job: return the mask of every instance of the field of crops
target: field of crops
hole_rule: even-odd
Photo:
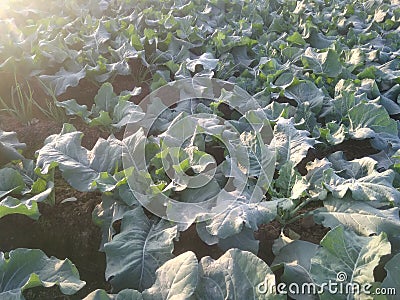
[[[2,0],[0,4],[0,299],[83,299],[87,300],[164,299],[400,299],[400,0],[162,0]]]

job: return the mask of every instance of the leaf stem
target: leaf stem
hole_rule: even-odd
[[[290,214],[291,217],[295,215],[298,211],[317,199],[313,197],[308,198],[306,201],[304,201],[297,206]]]
[[[284,226],[291,224],[305,217],[313,215],[313,211],[307,211],[307,212],[299,214],[296,216],[292,218],[288,221],[284,223]]]

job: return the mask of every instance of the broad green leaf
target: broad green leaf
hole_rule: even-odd
[[[330,39],[324,35],[320,32],[318,32],[318,30],[315,25],[314,27],[313,24],[306,32],[306,33],[305,37],[303,34],[303,38],[313,47],[319,49],[323,49],[329,47],[334,41],[334,39]]]
[[[2,168],[4,169],[0,169],[0,199],[12,192],[16,193],[20,193],[25,187],[25,183],[23,179],[23,176],[17,170],[10,168]]]
[[[382,95],[376,99],[380,101],[378,103],[384,107],[388,113],[389,115],[393,115],[400,114],[400,105],[394,101]]]
[[[272,122],[277,122],[279,118],[287,118],[292,107],[290,106],[286,103],[279,103],[274,101],[265,107],[263,110],[265,114],[266,118]]]
[[[58,33],[54,39],[47,41],[41,41],[39,45],[39,50],[43,56],[51,62],[56,62],[62,64],[65,60],[70,59],[76,60],[79,54],[78,50],[69,49],[68,45],[66,44],[64,39],[61,33]]]
[[[292,192],[294,184],[299,180],[301,176],[299,172],[294,168],[294,166],[293,162],[289,161],[285,163],[282,166],[279,171],[279,176],[275,181],[275,189],[279,189],[278,195],[282,198],[289,197],[289,199],[292,195]]]
[[[111,34],[107,31],[105,24],[105,21],[99,20],[98,25],[93,34],[86,38],[92,44],[91,46],[100,50],[101,52],[104,48],[104,44],[111,38]]]
[[[287,37],[287,41],[298,45],[303,46],[307,43],[306,42],[298,32],[296,30],[291,36]]]
[[[67,115],[76,115],[81,117],[85,122],[89,122],[89,118],[88,118],[91,114],[91,112],[87,110],[87,106],[78,104],[75,99],[72,99],[60,102],[56,102],[56,105],[65,109]]]
[[[289,229],[287,235],[281,230],[280,236],[274,241],[272,247],[272,251],[275,256],[278,256],[279,253],[282,248],[296,240],[299,240],[301,236],[293,230]],[[283,202],[279,207],[279,209],[284,208],[286,208],[284,206],[285,202],[283,200]],[[288,205],[289,208],[293,205]],[[292,203],[288,202],[288,203],[293,204],[293,201]]]
[[[338,124],[338,120],[342,120],[346,118],[349,110],[361,101],[357,98],[356,98],[353,91],[348,91],[346,88],[347,81],[341,80],[336,84],[335,91],[335,98],[330,101],[327,106],[323,107],[321,115],[327,118],[330,122],[334,122],[337,126],[341,124]]]
[[[317,113],[321,108],[324,97],[324,95],[320,88],[319,90],[314,83],[310,81],[300,81],[302,82],[295,83],[290,86],[284,90],[284,96],[290,99],[294,100],[299,104],[307,102],[310,104],[310,108]]]
[[[342,71],[342,67],[339,56],[337,52],[331,49],[325,52],[319,53],[314,52],[309,46],[302,57],[302,61],[305,68],[309,68],[313,70],[313,72],[317,74],[321,74],[328,77],[335,77],[339,75]]]
[[[285,296],[275,294],[270,287],[275,284],[275,277],[268,265],[255,255],[249,252],[236,249],[230,249],[222,256],[217,261],[207,256],[200,261],[199,278],[199,282],[196,294],[197,299],[255,299],[285,299]],[[269,289],[263,292],[265,282]]]
[[[347,191],[351,191],[354,200],[367,200],[380,202],[373,205],[382,206],[386,202],[391,202],[398,203],[400,199],[400,192],[393,187],[393,181],[395,177],[395,174],[393,170],[388,170],[381,172],[376,171],[376,161],[368,157],[351,161],[347,161],[340,157],[339,152],[338,152],[329,156],[329,160],[332,162],[334,169],[338,172],[334,173],[332,170],[325,171],[324,182],[325,187],[337,198],[343,198]]]
[[[121,232],[113,237],[112,241],[104,245],[104,249],[107,257],[106,280],[110,280],[115,290],[119,291],[126,288],[133,288],[141,291],[152,286],[156,279],[155,272],[160,265],[172,258],[173,244],[173,240],[177,235],[177,227],[164,219],[158,222],[148,219],[141,206],[125,213],[122,219]]]
[[[113,122],[108,111],[100,111],[98,116],[89,121],[89,125],[92,126],[98,126],[109,127]]]
[[[389,293],[386,295],[387,299],[392,300],[393,300],[397,299],[398,295],[396,295],[400,289],[400,254],[396,254],[393,258],[386,263],[385,268],[387,275],[383,281],[381,287],[386,288],[388,292],[390,288],[392,292],[391,296]],[[395,293],[393,293],[393,289],[395,289]]]
[[[257,185],[267,191],[272,180],[274,170],[275,160],[275,153],[269,149],[267,145],[264,144],[264,140],[259,133],[255,134],[251,132],[243,132],[240,136],[240,145],[246,147],[243,149],[247,152],[248,164],[246,160],[241,160],[239,156],[238,162],[240,166],[247,167],[246,174],[248,176],[253,176],[258,178]]]
[[[54,204],[54,186],[52,174],[46,176],[40,175],[40,178],[37,172],[35,172],[35,165],[33,161],[29,160],[24,160],[22,164],[20,164],[14,168],[6,168],[0,169],[0,218],[9,214],[23,214],[36,220],[38,219],[40,215],[37,203],[40,202],[46,201],[50,204]],[[13,195],[2,199],[1,198],[9,194]]]
[[[293,123],[293,119],[279,119],[275,127],[273,132],[274,136],[271,143],[274,147],[276,149],[277,155],[278,168],[282,167],[286,162],[291,161],[295,167],[302,159],[306,157],[308,150],[313,147],[315,143],[315,139],[308,137],[309,133],[304,130],[297,130]]]
[[[397,158],[396,151],[391,147],[369,156],[370,157],[377,161],[377,167],[376,167],[378,171],[388,170],[389,169],[397,163]]]
[[[20,143],[17,138],[17,136],[15,132],[8,132],[0,130],[0,166],[2,166],[13,160],[23,160],[23,156],[16,150],[23,149],[27,146],[23,143]]]
[[[272,264],[274,266],[282,263],[289,264],[295,264],[300,266],[309,272],[311,265],[311,258],[315,255],[319,245],[313,243],[301,240],[295,240],[283,247],[276,256]]]
[[[299,105],[293,115],[296,128],[302,130],[306,130],[314,137],[319,137],[320,135],[318,128],[320,125],[317,120],[317,116],[310,108],[310,103],[306,102]]]
[[[198,262],[196,257],[193,252],[186,252],[175,258],[170,260],[164,264],[157,270],[155,275],[157,279],[153,286],[142,293],[132,289],[126,289],[121,291],[117,294],[107,294],[107,292],[103,290],[97,290],[89,294],[84,300],[140,300],[144,299],[148,300],[165,299],[188,299],[193,295],[198,283]]]
[[[321,200],[325,199],[327,195],[327,190],[325,186],[325,173],[329,173],[333,172],[331,168],[332,164],[325,158],[321,160],[316,159],[313,161],[307,164],[306,168],[307,170],[307,174],[299,180],[295,182],[292,191],[292,197],[295,199],[304,196],[308,195],[314,198],[317,198]]]
[[[102,238],[99,251],[104,251],[104,244],[110,242],[115,234],[115,230],[113,226],[114,222],[121,220],[125,212],[132,209],[124,203],[116,196],[114,191],[113,196],[102,195],[102,202],[95,207],[92,213],[92,219],[95,224],[101,228],[102,234]]]
[[[63,176],[71,186],[80,191],[87,191],[92,190],[92,183],[99,178],[102,172],[107,172],[112,175],[118,168],[122,154],[122,147],[120,141],[111,136],[107,140],[99,139],[93,149],[89,151],[81,146],[82,133],[78,132],[70,132],[57,136],[38,151],[37,165],[43,169],[43,173],[47,173],[56,163],[63,174]]]
[[[1,130],[0,131],[0,143],[1,143],[5,146],[11,147],[15,149],[23,149],[27,146],[25,145],[27,144],[19,142],[18,138],[17,137],[17,133],[13,132],[8,132]]]
[[[114,109],[113,114],[113,127],[120,128],[126,125],[131,122],[137,122],[143,118],[144,117],[144,113],[142,111],[140,107],[131,102],[127,101],[123,99],[120,99]]]
[[[86,283],[80,280],[78,271],[69,259],[61,260],[54,257],[48,258],[42,250],[34,249],[21,249],[12,250],[6,255],[0,251],[0,297],[3,299],[19,299],[23,300],[22,292],[27,289],[39,286],[50,287],[58,285],[62,293],[68,295],[72,295],[81,289]]]
[[[107,82],[103,84],[102,85],[98,91],[98,92],[94,99],[94,103],[95,103],[92,109],[92,112],[97,114],[101,112],[101,111],[108,112],[110,113],[114,111],[114,107],[116,106],[118,102],[118,98],[116,94],[115,94],[113,90],[113,86],[109,83]]]
[[[82,68],[81,70],[76,72],[68,71],[61,67],[60,71],[59,71],[53,75],[40,75],[38,78],[48,85],[51,90],[54,91],[55,95],[58,96],[62,94],[66,91],[68,87],[75,87],[79,84],[80,80],[86,76],[86,69]]]
[[[391,247],[384,232],[379,235],[371,237],[362,237],[349,230],[345,230],[344,226],[338,226],[333,229],[324,237],[320,243],[322,247],[318,249],[316,254],[311,260],[311,267],[310,271],[313,281],[319,285],[332,281],[339,281],[343,284],[370,284],[374,282],[374,269],[379,263],[382,256],[390,254]],[[334,299],[347,299],[346,291],[342,294],[330,294],[325,285],[323,297]]]
[[[350,64],[355,65],[362,65],[362,64],[364,61],[365,57],[365,53],[359,48],[353,48],[348,53],[348,57],[346,56],[348,58],[347,62]]]
[[[136,290],[128,289],[120,291],[118,294],[108,294],[105,290],[101,290],[99,289],[94,291],[85,297],[83,300],[143,300],[142,294]]]
[[[45,145],[54,141],[58,138],[65,134],[70,133],[76,132],[77,130],[74,125],[73,125],[69,123],[64,123],[62,129],[60,133],[51,135],[49,136],[45,139],[44,144]],[[37,154],[38,150],[37,152],[34,154]]]
[[[232,53],[235,63],[236,64],[241,65],[247,67],[251,64],[254,60],[249,57],[247,53],[247,47],[243,46],[239,46],[232,49]]]
[[[332,145],[336,145],[341,143],[345,140],[347,132],[347,130],[343,124],[339,125],[334,122],[330,122],[326,124],[326,128],[320,128],[320,132],[322,137],[330,144]]]
[[[319,300],[320,298],[318,294],[319,288],[312,280],[308,270],[305,269],[302,265],[295,263],[296,264],[284,263],[284,271],[281,277],[282,282],[286,284],[288,294],[292,299],[301,300]],[[299,251],[304,251],[303,248]],[[295,288],[289,288],[292,286]],[[315,252],[310,252],[313,254]]]
[[[212,53],[203,53],[199,58],[191,60],[187,58],[187,69],[193,72],[197,71],[196,70],[196,65],[200,65],[202,66],[204,70],[211,70],[215,69],[219,60],[215,58],[214,57]]]
[[[109,83],[104,83],[100,88],[95,98],[93,108],[88,112],[86,105],[80,105],[73,99],[57,103],[56,104],[57,106],[65,108],[67,115],[75,115],[80,116],[83,120],[85,122],[92,126],[102,126],[109,129],[113,127],[119,129],[130,122],[136,122],[143,118],[144,115],[140,107],[129,101],[128,101],[131,95],[137,95],[140,89],[136,89],[132,92],[128,93],[125,92],[118,96],[113,92],[113,86]]]
[[[373,138],[380,133],[384,133],[392,135],[397,136],[398,132],[396,121],[390,118],[386,110],[381,106],[371,103],[359,103],[348,111],[349,121],[350,119],[349,133],[353,138],[358,139]]]
[[[254,235],[254,231],[252,229],[245,227],[240,233],[236,234],[225,239],[219,239],[218,244],[219,248],[220,248],[224,251],[226,251],[230,249],[235,248],[245,251],[253,252],[256,256],[259,250],[259,241],[255,239]]]
[[[311,292],[308,292],[307,287],[303,292],[300,287],[306,286],[312,287],[313,281],[310,274],[311,262],[312,257],[315,255],[319,246],[309,242],[301,240],[295,240],[283,247],[272,263],[272,266],[283,264],[284,271],[280,279],[288,286],[291,284],[297,284],[300,288],[299,293],[293,293],[289,288],[288,294],[291,298],[300,300],[305,299],[319,299],[318,296],[313,293],[313,288],[310,288]]]
[[[293,74],[288,72],[286,73],[287,72],[283,73],[275,80],[274,85],[282,88],[283,89],[287,88],[288,87],[294,82],[295,78]]]
[[[240,199],[235,200],[237,201],[228,201],[219,203],[217,207],[213,208],[214,211],[220,211],[220,213],[213,214],[212,219],[206,221],[207,226],[206,227],[209,233],[220,238],[225,239],[241,232],[246,227],[250,228],[254,231],[258,230],[259,225],[268,223],[275,219],[277,212],[276,208],[277,202],[273,201],[269,201],[257,203],[247,203]]]
[[[324,208],[320,208],[315,211],[314,217],[315,221],[322,224],[326,227],[335,227],[338,225],[342,224],[361,235],[368,236],[379,234],[385,232],[389,238],[399,234],[400,225],[399,208],[381,209],[374,208],[364,201],[355,201],[348,197],[341,199],[336,199],[330,195],[328,197],[324,202]]]
[[[180,192],[179,196],[180,194],[179,200],[186,203],[201,203],[211,199],[217,195],[220,192],[221,188],[219,184],[214,180],[211,180],[210,182],[203,186],[198,188],[187,188]],[[169,213],[169,208],[167,208],[167,212],[169,216]],[[175,213],[171,211],[171,216]],[[174,208],[172,207],[171,207],[172,210]],[[188,213],[187,210],[186,213]]]
[[[7,215],[14,214],[20,214],[25,215],[31,218],[36,220],[38,219],[40,215],[37,203],[36,201],[24,200],[20,200],[16,198],[9,196],[7,196],[7,197],[1,200],[0,203],[0,218],[1,218]]]
[[[198,284],[199,268],[197,258],[193,252],[185,252],[177,257],[166,262],[156,271],[156,280],[152,287],[143,292],[143,300],[162,299],[170,300],[189,299],[194,294]]]

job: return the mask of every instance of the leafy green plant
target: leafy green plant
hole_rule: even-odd
[[[399,37],[400,11],[397,1],[322,1],[314,0],[296,1],[262,0],[240,1],[152,1],[36,1],[29,7],[21,0],[14,0],[0,24],[8,34],[0,35],[0,72],[16,72],[21,75],[40,79],[51,99],[41,108],[33,98],[34,91],[16,83],[12,91],[13,101],[2,108],[29,124],[31,108],[37,108],[50,117],[62,120],[60,109],[110,133],[122,130],[132,116],[140,125],[121,140],[113,136],[99,140],[91,151],[82,146],[83,133],[66,124],[60,133],[47,138],[36,159],[27,166],[19,150],[23,146],[6,133],[0,132],[0,216],[16,213],[39,218],[38,202],[52,201],[52,173],[58,168],[67,182],[78,191],[103,193],[92,216],[102,232],[101,251],[105,252],[107,263],[106,276],[113,289],[92,291],[85,299],[266,299],[287,298],[266,287],[277,283],[314,285],[321,293],[287,293],[292,299],[372,299],[372,295],[353,295],[346,289],[334,296],[326,287],[327,282],[371,285],[371,293],[382,287],[400,289],[399,255],[400,155],[399,121],[400,107]],[[117,95],[113,88],[121,82],[137,86],[147,85],[154,91],[176,79],[221,78],[243,88],[255,98],[236,99],[224,90],[213,103],[194,98],[172,107],[156,100],[145,111],[127,100],[140,91]],[[20,300],[22,290],[45,279],[45,286],[66,281],[47,280],[48,268],[24,272],[25,280],[13,279],[7,263],[23,272],[24,266],[36,261],[32,253],[48,263],[48,258],[26,250],[14,250],[25,255],[27,260],[17,260],[0,253],[0,278],[12,278],[4,285],[0,279],[0,293],[13,293]],[[225,253],[219,259],[204,257],[199,261],[191,251],[174,257],[174,242],[192,223],[204,244],[217,246]],[[57,96],[67,96],[70,87],[83,88],[88,80],[100,88],[90,108],[80,105],[74,99],[57,103]],[[257,256],[263,249],[256,233],[278,220],[281,234],[273,243],[269,266]],[[319,243],[306,241],[298,226],[307,221],[330,229]],[[198,176],[211,181],[200,188],[195,188],[193,177],[215,166],[215,176]],[[161,203],[163,219],[142,208],[143,204]],[[267,126],[272,128],[268,143],[257,142]],[[203,213],[204,200],[218,196],[218,201]],[[74,291],[82,287],[73,269],[72,276]],[[144,159],[127,167],[126,157]],[[264,176],[265,165],[271,167],[272,176]],[[384,299],[397,299],[398,295],[380,295]],[[127,144],[131,152],[123,152]],[[233,113],[235,108],[244,114]]]
[[[40,249],[25,249],[21,248],[6,253],[0,252],[0,271],[2,274],[2,279],[0,283],[0,296],[4,299],[24,299],[22,292],[28,289],[39,286],[50,287],[58,284],[63,294],[70,295],[75,293],[85,285],[85,282],[80,280],[78,271],[69,259],[59,260],[54,257],[49,258]]]
[[[19,160],[23,159],[23,157],[20,153],[20,151],[24,149],[26,146],[26,144],[19,142],[19,141],[15,132],[7,132],[0,130],[0,167],[1,167],[14,160]]]
[[[81,117],[83,121],[91,126],[97,126],[100,128],[109,132],[119,131],[123,127],[131,120],[139,119],[143,116],[140,107],[129,101],[130,97],[140,93],[140,87],[131,92],[122,93],[118,96],[114,93],[112,85],[109,83],[103,83],[94,99],[94,103],[91,110],[88,110],[86,105],[79,105],[74,98],[72,99],[56,103],[57,108],[60,109],[64,108],[67,115],[73,115]]]

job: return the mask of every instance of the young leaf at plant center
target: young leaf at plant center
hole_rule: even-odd
[[[274,184],[275,189],[280,190],[275,192],[278,194],[276,196],[280,198],[291,197],[294,184],[299,180],[300,180],[301,176],[299,172],[294,168],[294,166],[293,162],[289,161],[285,163],[282,166],[279,171],[279,176],[275,181],[275,186]]]

